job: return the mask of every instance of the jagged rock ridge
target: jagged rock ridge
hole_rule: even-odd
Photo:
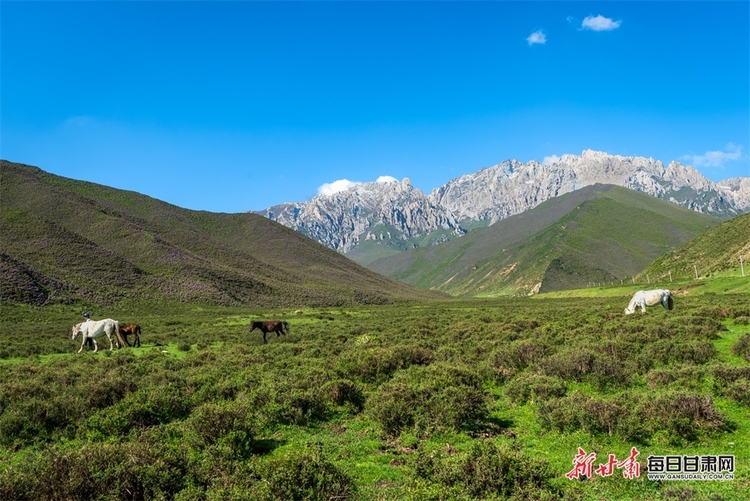
[[[363,183],[333,195],[319,195],[309,201],[277,205],[259,213],[298,231],[338,251],[347,253],[366,240],[379,240],[388,245],[404,249],[420,240],[436,243],[462,235],[467,227],[490,224],[533,208],[551,198],[597,183],[618,185],[649,194],[702,213],[718,216],[731,217],[750,210],[750,177],[738,177],[715,183],[701,175],[695,168],[672,161],[667,167],[652,158],[613,155],[586,149],[581,155],[566,155],[547,165],[533,160],[527,163],[511,160],[454,179],[426,195],[412,185],[406,177],[402,182]],[[430,240],[431,233],[439,235]]]
[[[259,213],[303,233],[336,250],[347,252],[364,240],[381,240],[406,242],[410,239],[428,234],[441,228],[456,236],[464,232],[453,214],[436,205],[417,188],[413,187],[407,177],[400,182],[376,182],[364,183],[333,195],[319,195],[307,202],[281,204]]]

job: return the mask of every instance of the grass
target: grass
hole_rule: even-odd
[[[644,283],[640,282],[634,283],[624,280],[611,281],[610,285],[594,286],[584,288],[547,292],[536,295],[537,298],[575,298],[614,297],[631,295],[638,290],[665,289],[676,291],[676,296],[685,295],[745,294],[750,293],[750,278],[742,277],[738,270],[730,270],[707,278],[667,281]]]
[[[699,238],[692,240],[677,248],[661,256],[640,273],[641,277],[649,274],[653,277],[666,277],[670,272],[674,278],[692,277],[697,270],[699,276],[728,274],[736,276],[741,276],[741,256],[746,264],[750,258],[747,245],[750,232],[750,214],[743,214],[727,221],[709,230]],[[750,275],[750,267],[746,267],[746,275]]]
[[[172,303],[134,303],[91,313],[141,323],[143,348],[75,355],[79,345],[69,339],[69,326],[80,317],[80,307],[60,305],[41,308],[4,304],[0,318],[0,378],[0,428],[5,438],[0,447],[0,483],[8,493],[45,493],[31,478],[52,478],[68,486],[51,467],[55,457],[76,458],[79,450],[91,452],[94,465],[113,444],[174,466],[174,478],[131,463],[134,488],[154,488],[146,497],[221,496],[233,491],[235,496],[264,498],[263,485],[290,489],[283,476],[269,477],[269,467],[288,468],[299,453],[314,475],[342,475],[356,486],[355,500],[477,498],[456,473],[473,461],[494,468],[483,444],[493,443],[501,454],[512,454],[521,471],[540,460],[551,472],[544,487],[533,487],[534,495],[556,499],[667,499],[690,496],[694,499],[742,500],[750,478],[749,409],[744,404],[715,392],[712,373],[716,367],[748,367],[748,362],[730,351],[739,337],[750,330],[741,318],[747,317],[748,294],[699,294],[700,286],[678,301],[674,312],[650,308],[645,315],[624,316],[621,312],[630,294],[627,288],[604,289],[597,298],[589,288],[578,291],[578,296],[457,300],[384,306],[292,309],[222,307]],[[621,362],[632,367],[632,378],[620,379],[616,370],[606,386],[595,372],[562,372],[567,398],[578,392],[596,399],[669,397],[677,392],[708,394],[727,427],[714,432],[697,425],[683,433],[656,425],[642,442],[581,428],[563,431],[545,426],[540,413],[558,397],[516,402],[507,397],[507,386],[521,375],[558,370],[552,361],[572,346],[603,358],[606,346],[617,347]],[[657,483],[614,476],[575,483],[564,477],[579,446],[605,460],[608,453],[624,458],[635,445],[644,463],[649,454],[736,454],[736,481]],[[480,422],[458,421],[448,426],[437,412],[390,436],[372,406],[399,403],[385,398],[388,385],[400,384],[403,392],[428,391],[415,399],[412,410],[450,396],[446,389],[461,387],[458,379],[442,388],[424,384],[441,373],[441,367],[454,367],[480,379],[484,403],[473,409],[485,413]],[[217,412],[253,433],[250,450],[241,448],[236,434],[200,435],[199,416]],[[292,333],[263,345],[259,334],[247,335],[249,320],[274,317],[289,320]],[[703,362],[685,362],[686,351],[663,355],[657,338],[674,337],[673,346],[691,346],[708,339],[716,352]],[[678,379],[653,388],[646,382],[657,372]],[[124,483],[116,464],[106,463],[100,473]],[[697,370],[706,376],[681,388],[678,378]],[[122,496],[102,485],[93,497]],[[172,454],[185,454],[192,459],[174,462]],[[523,350],[545,345],[538,356]],[[489,480],[484,498],[498,487]],[[357,408],[358,391],[365,405]]]

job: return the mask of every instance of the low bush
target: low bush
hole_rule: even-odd
[[[184,426],[188,431],[188,442],[193,449],[215,448],[224,456],[233,459],[247,458],[254,451],[254,443],[257,427],[255,419],[247,402],[242,400],[203,404],[196,408],[184,422]]]
[[[707,370],[703,367],[691,365],[678,365],[652,370],[644,377],[649,388],[654,389],[666,387],[670,387],[681,390],[693,390],[698,391],[703,387],[703,383]]]
[[[324,456],[321,445],[312,446],[308,445],[304,450],[290,452],[283,456],[269,460],[260,467],[259,472],[263,480],[254,494],[253,499],[274,501],[283,499],[292,500],[343,500],[354,499],[357,492],[355,481]]]
[[[328,400],[337,406],[342,406],[350,408],[355,413],[361,412],[364,408],[365,398],[363,391],[357,384],[349,380],[339,379],[338,380],[330,381],[324,385],[323,390]]]
[[[687,363],[699,365],[707,363],[714,358],[717,352],[713,344],[709,341],[681,338],[674,338],[655,341],[645,346],[639,357],[638,364],[642,371],[647,371],[653,367],[661,365],[678,364],[683,364]]]
[[[541,401],[564,396],[567,390],[567,385],[561,378],[548,376],[529,372],[524,372],[517,375],[510,381],[504,385],[504,392],[510,401],[519,404],[523,404],[529,401]]]
[[[414,470],[417,477],[439,482],[449,488],[450,496],[444,491],[445,498],[467,497],[471,499],[560,499],[560,492],[550,484],[555,475],[547,462],[532,458],[525,454],[505,447],[499,447],[487,440],[475,442],[468,453],[453,457],[420,449],[414,460]]]
[[[184,396],[179,385],[151,387],[131,393],[116,404],[101,410],[89,417],[79,428],[80,433],[92,440],[102,440],[109,435],[124,436],[134,429],[145,428],[166,423],[187,417],[191,409],[189,403]]]
[[[367,412],[387,436],[398,436],[401,432],[413,429],[418,435],[425,436],[438,432],[449,432],[470,429],[488,417],[487,398],[483,389],[481,380],[477,373],[467,368],[438,364],[424,367],[416,366],[397,374],[390,382],[382,384],[367,403]]]
[[[248,402],[256,411],[262,427],[266,428],[278,425],[304,425],[316,420],[323,419],[326,415],[328,409],[322,387],[310,388],[302,381],[290,381],[274,378],[274,381],[264,381],[257,387],[248,390],[247,395]]]
[[[570,381],[588,381],[601,389],[611,386],[626,386],[630,384],[631,373],[626,370],[625,364],[609,354],[596,351],[592,348],[572,347],[562,350],[538,362],[537,366],[541,372],[549,376],[555,376]]]
[[[363,347],[354,352],[347,352],[338,357],[337,369],[341,376],[350,379],[360,379],[365,382],[378,384],[387,380],[398,370],[407,368],[413,365],[428,365],[432,360],[432,354],[429,350],[416,346],[400,345],[386,348],[376,347]]]
[[[537,339],[523,339],[514,341],[510,344],[497,349],[492,355],[493,365],[496,369],[507,371],[514,373],[525,369],[551,353],[552,349],[548,344]]]
[[[730,398],[743,405],[750,407],[750,380],[746,379],[741,379],[731,383],[719,392],[720,395]]]
[[[25,455],[20,462],[4,470],[0,475],[0,499],[27,500],[56,499],[170,499],[184,487],[187,461],[182,450],[158,443],[124,443],[85,444],[79,447],[53,447],[32,455]]]
[[[626,440],[647,443],[648,439],[658,432],[665,432],[671,442],[678,443],[682,440],[694,440],[699,434],[720,431],[725,427],[725,420],[715,408],[710,397],[679,392],[675,392],[655,397],[645,397],[626,392],[610,399],[601,399],[587,396],[577,391],[568,396],[542,403],[537,411],[540,422],[544,428],[568,432],[579,430],[592,434],[606,433],[610,435],[617,434]]]
[[[746,406],[750,407],[750,367],[715,367],[713,370],[713,389],[718,395],[730,398]]]
[[[750,362],[750,333],[745,333],[739,337],[735,343],[731,346],[731,352],[736,355],[742,357]]]

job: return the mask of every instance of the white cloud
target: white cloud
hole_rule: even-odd
[[[542,165],[549,166],[557,162],[562,158],[556,155],[551,155],[549,156],[545,156],[542,161]]]
[[[347,179],[341,179],[330,183],[326,183],[317,188],[317,195],[328,196],[338,193],[363,184],[365,183],[361,182],[351,181]],[[377,178],[376,183],[397,183],[399,182],[395,177],[385,175]]]
[[[684,155],[681,159],[688,161],[695,167],[722,168],[726,162],[740,159],[742,156],[742,146],[729,143],[725,147],[724,151],[709,151],[701,155]]]
[[[595,16],[588,16],[582,21],[581,29],[586,29],[594,31],[611,31],[617,29],[621,25],[621,21],[614,21],[610,18],[599,15]]]
[[[381,176],[377,178],[376,182],[379,183],[398,183],[397,179],[391,176]]]
[[[358,185],[362,183],[357,182],[353,182],[346,179],[340,179],[342,180],[337,180],[331,183],[326,183],[322,185],[318,188],[317,193],[319,195],[329,196],[348,189]]]
[[[530,46],[536,44],[546,44],[546,34],[540,29],[535,31],[526,39],[529,45]]]

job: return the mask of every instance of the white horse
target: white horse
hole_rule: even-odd
[[[81,353],[85,344],[87,339],[91,339],[95,347],[94,352],[98,352],[98,347],[96,339],[105,333],[110,343],[110,351],[113,351],[113,342],[112,338],[113,334],[116,336],[115,341],[119,349],[122,343],[119,322],[111,319],[103,319],[105,320],[94,321],[90,320],[74,325],[72,329],[72,340],[75,340],[79,332],[82,334],[82,343],[78,353]]]
[[[643,314],[646,310],[646,306],[654,306],[660,304],[667,310],[672,310],[674,306],[673,298],[669,290],[656,289],[658,290],[643,291],[639,291],[635,293],[628,306],[625,310],[625,314],[633,314],[636,308],[640,307]]]

